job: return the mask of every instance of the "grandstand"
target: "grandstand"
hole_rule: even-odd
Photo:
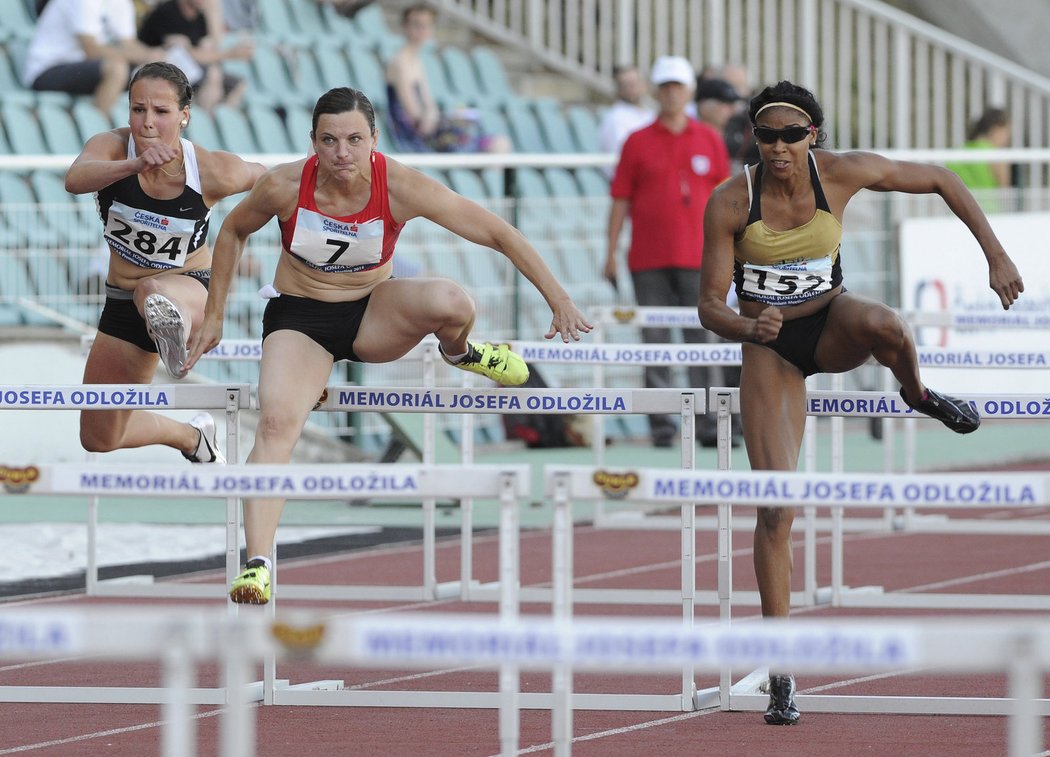
[[[351,84],[368,93],[378,109],[382,148],[501,214],[524,231],[583,309],[634,302],[628,277],[614,291],[599,275],[604,259],[608,185],[599,168],[612,157],[595,155],[595,124],[608,98],[612,63],[634,59],[644,68],[656,54],[684,54],[697,64],[718,59],[744,61],[761,82],[790,76],[811,84],[826,103],[833,146],[872,148],[943,148],[961,141],[961,123],[987,101],[1003,98],[1014,115],[1015,144],[1041,144],[1050,82],[876,2],[802,3],[798,22],[773,34],[763,13],[781,2],[684,4],[652,0],[614,19],[609,4],[567,2],[563,13],[536,18],[546,4],[480,4],[451,0],[433,3],[444,12],[440,42],[425,59],[439,104],[478,108],[489,130],[511,136],[513,156],[409,156],[387,135],[383,65],[401,43],[396,15],[401,3],[372,3],[351,19],[314,0],[260,0],[254,59],[224,64],[250,83],[244,109],[195,110],[187,136],[207,148],[227,150],[273,163],[301,156],[307,146],[311,104],[328,87]],[[86,98],[25,90],[18,76],[34,22],[32,0],[9,0],[0,20],[0,327],[13,336],[32,326],[59,335],[92,330],[100,303],[100,235],[91,197],[66,195],[60,180],[65,167],[90,135],[127,121],[125,103],[100,114]],[[398,255],[407,269],[453,277],[467,285],[478,302],[477,334],[487,339],[538,339],[548,326],[546,306],[507,262],[423,221],[412,221],[403,233]],[[896,222],[911,214],[945,211],[927,203],[864,197],[854,203],[843,248],[852,288],[894,303],[897,290],[893,267]],[[262,302],[255,294],[272,273],[278,251],[276,224],[252,237],[247,254],[259,263],[238,280],[230,305],[226,336],[244,338],[260,336]],[[339,365],[332,381],[418,383],[415,367]],[[315,420],[374,454],[385,446],[388,430],[371,418],[353,429],[330,413]],[[1025,163],[1023,189],[1009,199],[1010,208],[1039,209],[1046,203],[1046,157]],[[196,380],[255,382],[258,368],[252,362],[202,362]],[[544,372],[554,385],[572,386],[589,381],[590,369],[558,365]],[[605,377],[610,386],[639,384],[640,370],[611,368]],[[478,422],[480,442],[503,441],[496,417]],[[603,337],[611,341],[638,339],[634,327],[613,328]],[[793,42],[821,38],[810,56],[792,53]],[[866,63],[892,50],[897,57],[892,71]],[[214,234],[231,203],[217,207],[211,224]],[[441,374],[440,383],[459,379]]]

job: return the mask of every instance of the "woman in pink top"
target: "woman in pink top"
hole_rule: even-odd
[[[365,94],[349,88],[336,88],[321,96],[314,109],[311,135],[315,156],[270,169],[222,224],[214,249],[212,282],[203,320],[190,347],[189,366],[220,341],[226,299],[247,238],[276,216],[281,224],[283,250],[273,284],[279,295],[270,300],[265,313],[259,387],[261,417],[249,463],[287,464],[308,416],[326,384],[335,360],[381,363],[399,359],[429,334],[435,334],[445,361],[508,386],[526,382],[529,368],[508,346],[467,341],[475,316],[474,303],[463,288],[451,280],[430,278],[392,279],[392,253],[400,230],[410,218],[424,217],[472,242],[501,251],[543,295],[554,314],[547,338],[577,339],[592,328],[532,246],[506,221],[426,176],[376,152],[377,132],[373,107]],[[270,597],[270,554],[284,499],[257,499],[244,502],[248,563],[229,591],[234,602],[265,603]]]

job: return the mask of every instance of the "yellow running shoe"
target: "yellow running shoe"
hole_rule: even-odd
[[[522,357],[510,350],[509,344],[476,343],[468,341],[467,355],[458,363],[453,363],[441,352],[445,362],[457,368],[481,375],[505,386],[520,386],[528,380],[530,374],[529,369]]]
[[[229,592],[230,600],[236,603],[257,604],[265,604],[269,601],[271,594],[270,571],[261,560],[255,559],[248,561],[244,570],[233,580]]]

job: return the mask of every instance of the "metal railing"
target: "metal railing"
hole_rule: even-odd
[[[831,145],[838,149],[943,148],[963,145],[968,122],[988,106],[1004,107],[1011,116],[1013,146],[1041,147],[1050,141],[1050,80],[876,0],[473,0],[439,0],[442,11],[507,46],[527,53],[534,61],[586,83],[600,93],[612,95],[612,71],[615,64],[634,63],[646,71],[657,56],[672,54],[687,57],[699,71],[704,65],[731,62],[746,65],[755,86],[788,79],[812,89],[825,110]],[[1045,169],[1028,177],[1030,187],[1047,183]]]

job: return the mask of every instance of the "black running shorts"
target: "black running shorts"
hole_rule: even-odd
[[[98,325],[99,332],[130,343],[147,352],[158,353],[156,343],[149,337],[144,320],[138,311],[133,301],[133,292],[116,288],[106,283],[106,298]],[[207,289],[210,282],[210,270],[195,270],[182,273],[199,281]]]
[[[278,297],[269,300],[266,306],[263,319],[263,340],[271,333],[281,330],[293,330],[306,335],[330,353],[335,361],[344,360],[363,362],[352,349],[371,295],[358,300],[343,302],[327,302],[283,294]]]

